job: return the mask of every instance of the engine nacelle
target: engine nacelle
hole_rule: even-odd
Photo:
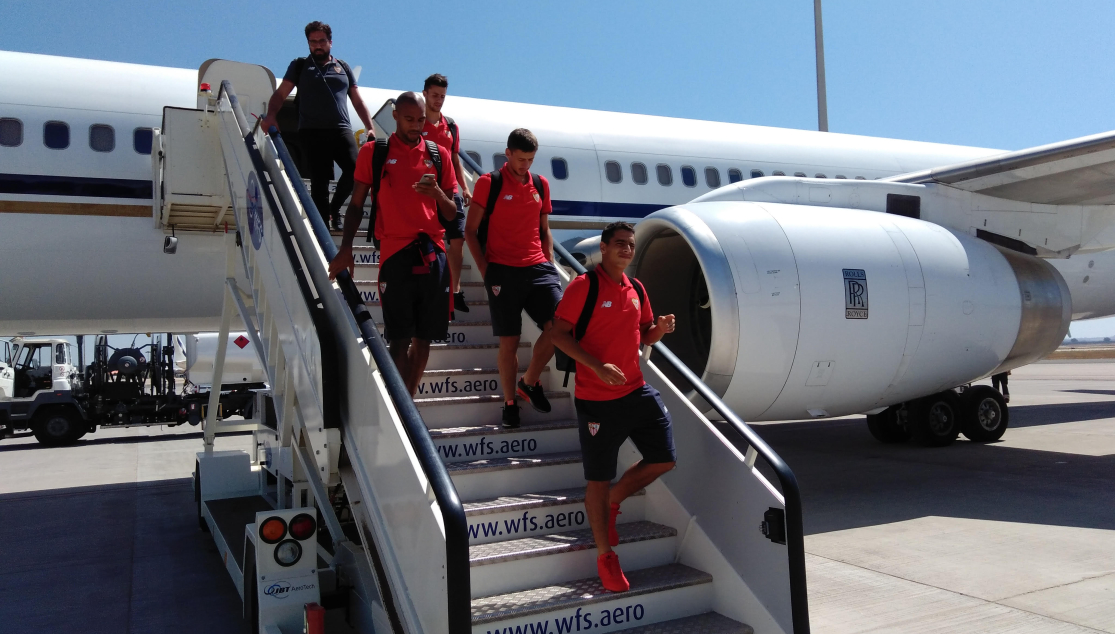
[[[669,208],[650,215],[636,227],[637,251],[631,267],[646,287],[656,314],[676,314],[677,330],[665,339],[666,344],[747,420],[778,420],[860,413],[931,394],[1041,359],[1060,344],[1068,329],[1072,311],[1069,290],[1060,274],[1048,263],[930,223],[878,212],[752,202],[704,202]]]

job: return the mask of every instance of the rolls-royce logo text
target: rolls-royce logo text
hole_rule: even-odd
[[[845,319],[868,319],[868,291],[865,270],[859,269],[843,269],[843,273],[845,292]]]

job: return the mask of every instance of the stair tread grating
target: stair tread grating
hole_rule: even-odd
[[[483,435],[498,435],[502,434],[539,432],[566,429],[573,429],[577,427],[577,421],[570,419],[560,419],[535,422],[523,422],[519,428],[508,429],[502,427],[501,423],[496,423],[472,426],[465,426],[434,428],[428,430],[433,440]]]
[[[585,487],[572,488],[534,493],[526,493],[518,495],[509,495],[472,501],[464,503],[466,516],[479,516],[496,513],[512,512],[527,509],[541,508],[569,504],[583,503],[585,498]],[[645,490],[637,491],[633,496],[645,495]]]
[[[635,627],[630,629],[621,630],[616,633],[635,634],[755,634],[752,627],[714,612],[708,612],[703,614]]]
[[[414,402],[417,407],[443,405],[480,403],[503,402],[503,396],[500,394],[492,394],[488,395],[480,395],[457,397],[445,397],[415,398]],[[559,399],[567,399],[571,396],[569,392],[561,391],[546,391],[545,394],[548,400]]]
[[[590,605],[622,597],[631,597],[712,582],[712,575],[679,563],[625,572],[632,588],[626,593],[611,593],[604,589],[598,577],[593,577],[504,594],[474,599],[472,603],[472,621],[474,625],[570,608],[580,605]]]
[[[596,545],[590,528],[563,532],[470,546],[469,551],[470,563],[472,567],[545,556],[594,549]],[[677,535],[676,529],[649,521],[644,520],[629,523],[617,524],[616,528],[619,535],[620,545],[644,541],[673,537]]]
[[[481,460],[457,462],[446,464],[446,468],[452,476],[525,468],[539,467],[578,463],[582,461],[582,455],[580,451],[565,452],[516,457],[496,458],[486,458]]]

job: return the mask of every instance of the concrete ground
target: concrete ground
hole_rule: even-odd
[[[961,440],[947,448],[883,445],[871,438],[862,416],[826,421],[759,424],[755,427],[795,471],[803,496],[812,631],[824,634],[879,632],[929,633],[980,632],[1042,633],[1115,632],[1115,361],[1067,361],[1039,363],[1016,371],[1010,376],[1011,425],[1001,442],[982,445]]]
[[[1011,378],[1011,426],[1002,442],[982,446],[962,440],[945,449],[880,445],[869,436],[862,417],[822,421],[758,424],[756,428],[792,466],[803,490],[812,631],[819,634],[876,632],[1115,633],[1115,362],[1109,361],[1045,362],[1015,371]],[[45,449],[28,436],[0,442],[0,632],[243,632],[240,601],[209,536],[197,529],[190,477],[201,440],[196,428],[99,431],[72,447]],[[251,436],[219,437],[217,449],[248,449]]]
[[[0,632],[173,633],[244,633],[239,595],[224,569],[211,537],[198,529],[191,480],[195,452],[201,449],[201,434],[193,427],[171,429],[156,427],[98,431],[71,447],[44,449],[29,435],[0,442]],[[217,449],[250,449],[250,434],[217,438]]]

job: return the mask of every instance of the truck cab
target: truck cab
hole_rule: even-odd
[[[72,390],[72,382],[76,374],[76,368],[72,365],[71,344],[64,339],[52,338],[38,338],[34,339],[16,338],[6,345],[7,368],[0,370],[0,398],[31,398],[38,391],[68,392]],[[11,380],[11,386],[6,385],[7,380]],[[10,373],[10,379],[3,376]]]

